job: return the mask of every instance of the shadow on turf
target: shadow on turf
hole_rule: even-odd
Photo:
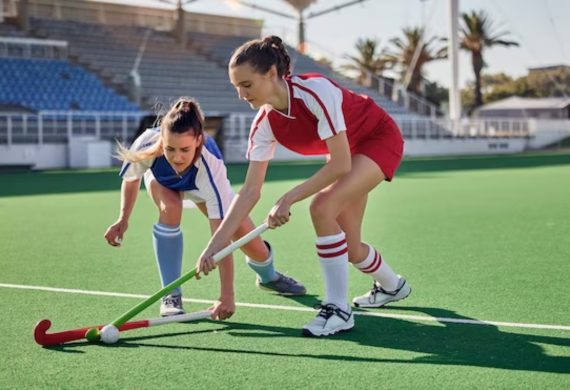
[[[43,349],[67,353],[86,353],[82,350],[72,349],[73,348],[91,346],[102,346],[107,348],[126,347],[138,347],[138,345],[130,343],[126,343],[122,338],[115,344],[110,345],[106,345],[101,342],[92,343],[84,339],[81,341],[72,342],[59,345],[45,346],[42,347]],[[166,336],[153,336],[129,338],[125,338],[125,340],[139,340],[148,338],[163,337],[172,336],[193,335],[204,333],[212,333],[211,329],[207,330],[201,330],[185,332],[170,334]],[[124,333],[120,333],[123,335],[124,336]]]
[[[120,187],[119,168],[115,170],[95,171],[66,171],[46,172],[36,171],[27,173],[9,174],[0,174],[0,197],[23,195],[55,194],[85,192],[106,191],[118,191]],[[479,169],[496,169],[570,165],[570,154],[554,153],[552,154],[523,154],[496,156],[420,159],[404,160],[397,173],[397,177],[404,177],[409,174]],[[324,164],[321,162],[308,162],[295,164],[277,163],[270,165],[265,181],[277,181],[305,179],[314,174]],[[229,180],[236,185],[242,184],[247,170],[247,164],[235,164],[228,167]],[[413,176],[426,178],[432,175]]]
[[[315,354],[306,354],[245,350],[166,345],[147,343],[145,341],[213,332],[213,330],[180,332],[172,334],[125,338],[116,346],[135,348],[143,347],[212,352],[263,355],[279,357],[301,357],[314,359],[382,363],[423,364],[469,366],[521,371],[545,372],[570,374],[570,357],[554,356],[547,355],[540,344],[566,347],[570,347],[570,338],[564,338],[519,334],[499,330],[496,326],[491,326],[445,323],[420,323],[399,319],[356,316],[357,327],[352,331],[326,339],[307,339],[307,342],[323,342],[323,353]],[[274,338],[296,338],[301,337],[299,328],[225,322],[220,324],[216,332],[224,332],[234,337],[244,337],[253,339]],[[326,351],[333,346],[328,343],[336,340],[344,342],[349,341],[365,346],[418,353],[426,355],[410,359],[386,359],[361,356],[327,355]],[[399,307],[398,311],[420,312],[433,317],[463,319],[469,319],[451,311],[437,308]],[[307,321],[312,317],[312,313],[307,313]]]

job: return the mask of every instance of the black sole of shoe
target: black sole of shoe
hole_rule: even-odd
[[[348,332],[354,329],[354,326],[348,329],[344,329],[332,334],[322,335],[316,335],[312,333],[307,329],[302,329],[302,336],[307,337],[319,338],[330,337],[334,336],[338,334]]]
[[[257,286],[258,288],[264,291],[272,292],[273,293],[277,295],[284,296],[302,296],[306,295],[306,291],[305,291],[301,293],[282,293],[265,287],[258,285]]]

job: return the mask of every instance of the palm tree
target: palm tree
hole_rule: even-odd
[[[417,27],[408,27],[403,29],[403,37],[391,38],[390,43],[394,46],[394,50],[386,54],[386,61],[390,64],[399,68],[402,82],[408,74],[408,84],[407,89],[419,94],[424,78],[424,73],[423,69],[424,65],[432,61],[447,58],[447,48],[444,46],[437,48],[433,48],[435,42],[440,40],[435,37],[426,40],[424,36],[424,32],[423,28]]]
[[[369,79],[369,75],[380,76],[387,68],[387,64],[384,58],[383,51],[380,50],[380,44],[378,40],[366,38],[359,38],[355,46],[358,56],[346,55],[344,57],[352,62],[348,64],[342,65],[341,68],[346,71],[355,71],[359,73],[357,80],[360,84],[366,84]]]
[[[471,13],[462,13],[460,22],[461,42],[461,48],[471,52],[472,65],[475,77],[475,85],[474,108],[481,106],[483,103],[481,88],[481,72],[485,64],[483,57],[483,49],[498,45],[503,46],[520,46],[517,42],[500,39],[509,33],[505,31],[501,32],[496,32],[493,23],[488,14],[484,11],[471,11]]]

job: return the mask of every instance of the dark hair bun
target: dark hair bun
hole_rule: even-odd
[[[283,42],[281,38],[277,36],[271,35],[273,36],[268,36],[264,37],[262,41],[267,44],[274,45],[278,48],[280,48],[283,46]]]
[[[279,77],[288,77],[290,73],[291,60],[286,47],[281,38],[274,35],[270,35],[260,39],[256,39],[245,43],[236,50],[232,56],[229,66],[232,67],[238,66],[244,63],[249,63],[254,67],[256,71],[262,74],[266,74],[272,66],[276,67]]]

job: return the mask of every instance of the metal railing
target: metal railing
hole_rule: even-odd
[[[43,111],[36,114],[20,113],[0,113],[0,145],[22,145],[67,144],[73,137],[88,137],[99,140],[121,140],[129,144],[139,126],[141,119],[150,113],[144,112],[101,112]],[[570,136],[570,120],[515,119],[511,118],[499,119],[483,119],[454,121],[446,119],[435,119],[412,116],[395,116],[394,118],[406,141],[424,141],[435,142],[442,141],[497,140],[524,140],[527,149],[541,148],[550,145],[554,145]],[[250,127],[254,118],[254,114],[231,114],[224,119],[224,149],[233,155],[243,155],[247,149]],[[450,144],[450,153],[455,148]]]
[[[118,139],[129,141],[136,131],[142,117],[146,114],[142,112],[83,112],[61,111],[41,111],[36,114],[8,113],[0,113],[0,145],[27,144],[43,145],[49,143],[67,143],[71,138],[79,136],[89,136],[99,139],[105,139],[109,140]]]
[[[378,92],[378,94],[398,103],[411,112],[432,118],[440,117],[442,114],[439,110],[436,105],[419,96],[412,92],[401,89],[393,90],[398,87],[397,83],[392,82],[387,79],[370,74],[369,75],[369,88],[370,88]]]
[[[536,120],[510,118],[487,120],[466,120],[454,121],[447,119],[419,118],[415,116],[393,116],[405,139],[438,139],[461,138],[503,138],[532,137],[536,132]],[[226,139],[236,143],[247,142],[251,124],[254,118],[254,114],[235,114],[228,117],[225,122],[225,135]]]
[[[55,59],[66,60],[68,56],[68,42],[56,40],[48,40],[27,38],[9,37],[0,37],[0,57],[36,58]]]

